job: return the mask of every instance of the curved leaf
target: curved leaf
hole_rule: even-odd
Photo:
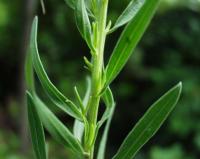
[[[33,75],[34,77],[32,62],[32,58],[30,52],[27,52],[25,63],[25,76],[26,86],[29,92],[30,90],[31,94],[35,89],[34,79]]]
[[[107,119],[109,119],[112,114],[114,105],[115,105],[115,103],[111,89],[108,87],[105,91],[103,95],[102,94],[102,98],[106,106],[106,109],[104,113],[103,114],[103,115],[98,123],[98,128],[100,128],[104,123]]]
[[[102,96],[102,98],[104,102],[107,107],[112,107],[112,106],[114,103],[114,99],[113,94],[109,86],[105,91]]]
[[[28,95],[27,97],[28,113],[29,126],[31,135],[32,143],[35,153],[37,159],[47,159],[46,152],[45,138],[44,131],[43,127],[37,112],[35,108],[34,104],[31,98],[30,99]]]
[[[135,17],[135,16],[139,11],[143,5],[145,1],[146,0],[132,0],[127,7],[119,17],[116,22],[114,26],[109,32],[113,32],[114,31],[120,27],[126,24]]]
[[[46,12],[44,1],[45,0],[40,0],[40,2],[42,9],[43,14],[47,13]]]
[[[82,138],[84,131],[84,126],[83,122],[81,122],[77,120],[75,120],[73,128],[73,133],[75,137],[79,139],[80,142],[82,139]],[[86,107],[90,98],[91,84],[91,80],[88,76],[87,81],[87,90],[85,96],[83,100],[83,105]]]
[[[28,98],[34,105],[36,109],[41,120],[45,127],[48,131],[53,137],[55,139],[60,143],[66,146],[66,147],[70,147],[78,156],[82,156],[84,151],[80,143],[79,142],[68,129],[58,118],[54,115],[42,101],[38,98],[36,94],[33,94],[33,96],[29,93],[27,93]]]
[[[146,0],[144,5],[133,19],[127,26],[124,30],[120,37],[120,38],[114,50],[106,68],[106,86],[108,86],[116,77],[122,69],[127,62],[134,49],[138,43],[146,29],[154,14],[160,0]]]
[[[76,0],[75,14],[76,22],[78,29],[82,36],[85,40],[90,48],[90,49],[94,50],[91,37],[92,32],[91,30],[91,26],[89,18],[87,11],[86,4],[85,5],[85,0]]]
[[[103,115],[101,119],[98,123],[98,125],[97,132],[98,130],[104,123],[106,120],[106,123],[103,133],[100,143],[97,156],[97,159],[103,159],[105,158],[105,154],[107,139],[108,134],[112,118],[115,108],[115,104],[112,92],[110,88],[108,87],[105,91],[103,95],[102,94],[102,98],[106,106],[106,110]]]
[[[120,147],[117,153],[113,158],[114,159],[132,159],[145,143],[155,134],[166,119],[171,111],[173,110],[178,101],[179,100],[182,89],[182,83],[180,83],[174,87],[170,90],[164,95],[156,102],[154,103],[135,126],[128,135]]]
[[[79,109],[68,99],[55,87],[48,77],[46,72],[45,71],[39,56],[37,44],[37,33],[38,19],[36,16],[33,22],[31,34],[31,38],[30,49],[32,57],[33,65],[36,73],[44,89],[47,93],[52,101],[61,109],[73,117],[78,119],[81,120],[82,120],[82,115]]]
[[[113,114],[115,107],[114,105],[112,108],[112,112],[110,117],[109,118],[106,123],[106,125],[104,129],[104,130],[100,143],[97,156],[97,159],[103,159],[105,158],[105,154],[107,139],[110,126],[113,115]]]

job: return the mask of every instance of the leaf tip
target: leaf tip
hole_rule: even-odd
[[[182,87],[182,81],[181,81],[178,83],[179,87],[183,88]]]
[[[177,93],[177,95],[179,99],[182,92],[182,82],[180,81],[174,88],[175,91],[176,89]]]
[[[182,82],[181,80],[177,85],[178,89],[179,87],[180,93],[182,90],[182,85],[183,87]]]
[[[38,22],[38,17],[37,14],[34,18],[34,22]]]
[[[27,90],[26,89],[26,94],[27,96],[31,96],[30,92]]]
[[[181,80],[178,84],[180,90],[179,93],[183,92],[182,91],[183,85]]]

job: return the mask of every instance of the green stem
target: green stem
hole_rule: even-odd
[[[92,85],[91,92],[90,101],[88,109],[87,118],[89,123],[89,127],[88,138],[86,139],[85,148],[91,155],[91,159],[93,158],[93,150],[94,148],[96,128],[97,122],[98,113],[100,98],[99,94],[102,88],[102,81],[103,69],[104,51],[106,36],[106,28],[107,16],[108,0],[101,0],[100,8],[96,15],[97,19],[96,24],[97,24],[97,28],[95,33],[96,37],[96,51],[93,55],[92,59],[93,63],[92,76]],[[96,6],[97,9],[99,6],[97,5]]]

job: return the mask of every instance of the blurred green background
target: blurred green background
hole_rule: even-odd
[[[162,0],[158,11],[147,31],[128,63],[119,76],[111,86],[113,90],[117,104],[116,110],[109,135],[109,140],[106,154],[108,159],[114,154],[126,135],[151,104],[165,92],[179,81],[183,81],[183,93],[180,101],[175,110],[156,135],[144,147],[135,159],[199,159],[200,153],[200,0]],[[39,2],[32,0],[15,0],[11,2],[7,0],[1,0],[0,3],[0,116],[0,159],[30,159],[34,158],[31,148],[26,119],[26,109],[24,95],[25,86],[23,75],[24,59],[26,54],[29,36],[30,24],[35,14],[39,14],[39,31],[38,40],[41,57],[51,79],[68,97],[73,98],[73,86],[77,85],[83,94],[85,87],[85,77],[88,73],[83,67],[83,56],[89,56],[88,49],[78,33],[75,25],[73,13],[65,4],[63,0],[51,0],[45,1],[46,11],[45,15],[42,14],[41,8]],[[72,155],[68,150],[64,149],[60,145],[53,141],[47,132],[47,137],[49,148],[49,155],[51,159],[65,159]],[[109,19],[114,21],[127,5],[130,0],[110,0]],[[107,38],[105,61],[107,61],[120,34],[121,29]],[[58,111],[57,114],[69,127],[72,127],[73,120]],[[38,83],[38,91],[44,100],[48,99]]]

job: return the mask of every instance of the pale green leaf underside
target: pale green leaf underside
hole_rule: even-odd
[[[83,149],[80,143],[79,142],[68,129],[50,110],[48,108],[39,98],[36,94],[31,95],[30,93],[27,93],[27,95],[29,99],[34,105],[42,122],[45,127],[55,140],[67,147],[70,147],[76,154],[79,157],[83,155]]]
[[[164,95],[156,102],[152,105],[149,109],[140,120],[128,135],[120,147],[117,153],[113,158],[114,159],[133,159],[133,158],[143,145],[155,134],[166,119],[171,111],[173,110],[178,101],[179,100],[182,89],[182,84],[180,83],[174,87],[170,90]]]
[[[146,0],[132,0],[127,7],[119,17],[116,22],[114,26],[110,31],[111,32],[115,31],[117,29],[122,26],[126,24],[135,17],[135,16],[141,8],[143,5],[145,1]]]
[[[122,69],[127,62],[130,56],[141,38],[152,18],[155,12],[157,7],[160,0],[146,0],[143,6],[137,14],[133,19],[126,27],[122,33],[114,50],[106,68],[106,86],[108,86],[116,77]]]
[[[103,115],[101,119],[98,123],[98,128],[100,128],[102,124],[106,121],[106,123],[103,133],[100,143],[97,156],[97,159],[104,159],[105,155],[106,146],[108,134],[112,118],[115,108],[115,104],[112,92],[110,88],[108,87],[102,96],[102,98],[106,106],[106,110]]]
[[[82,120],[82,115],[78,108],[68,99],[55,87],[48,77],[48,76],[43,66],[39,56],[37,44],[37,33],[38,19],[36,16],[33,22],[31,34],[31,38],[30,49],[32,57],[33,65],[36,73],[44,89],[47,93],[52,101],[61,109],[73,117],[78,119],[81,120]]]
[[[105,91],[103,95],[102,94],[102,98],[106,106],[107,107],[111,107],[114,103],[114,99],[113,94],[109,86]]]
[[[107,119],[109,119],[112,114],[113,108],[115,104],[114,98],[112,92],[110,88],[108,87],[105,91],[103,95],[102,96],[103,102],[105,103],[106,109],[98,123],[98,128],[100,128],[104,123]]]
[[[35,107],[33,102],[27,95],[28,116],[29,124],[29,126],[31,135],[32,143],[36,157],[38,159],[47,159],[46,147],[45,143],[45,139],[44,130],[41,122]]]
[[[82,137],[84,132],[84,126],[83,122],[81,122],[77,120],[75,120],[73,128],[73,133],[75,137],[79,139],[79,141],[82,141]],[[88,76],[87,78],[87,88],[84,99],[83,100],[83,105],[86,107],[90,98],[91,84],[91,80]]]

